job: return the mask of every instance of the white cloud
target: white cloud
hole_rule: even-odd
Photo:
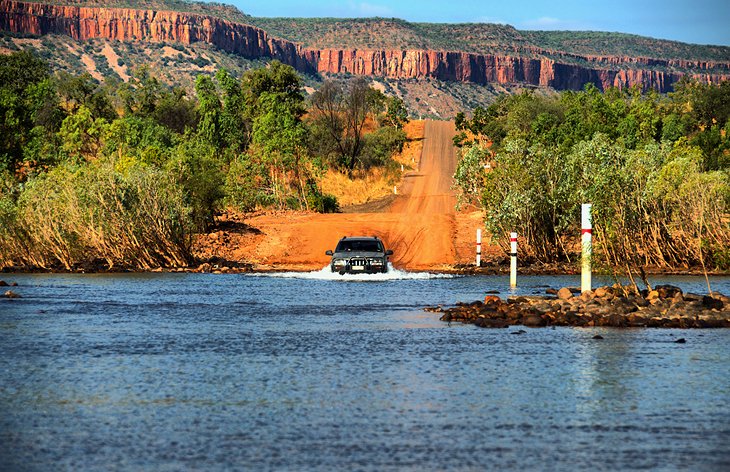
[[[480,16],[482,17],[478,17],[473,20],[476,23],[481,23],[500,24],[505,25],[509,24],[508,22],[503,19],[494,17],[484,16]]]
[[[578,22],[551,17],[540,17],[540,18],[522,21],[519,25],[519,29],[532,30],[580,30],[589,29],[588,26]]]
[[[394,16],[393,11],[390,7],[364,2],[349,2],[349,10],[356,16],[372,17],[376,16],[381,17],[390,17]]]

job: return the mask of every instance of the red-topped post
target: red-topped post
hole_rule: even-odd
[[[514,289],[517,285],[517,233],[513,231],[510,235],[510,287]]]

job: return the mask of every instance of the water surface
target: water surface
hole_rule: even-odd
[[[112,275],[16,275],[3,277],[19,283],[20,300],[0,300],[0,469],[5,470],[508,470],[730,470],[730,330],[697,330],[527,329],[525,335],[510,334],[521,329],[489,330],[438,321],[438,315],[421,311],[424,306],[480,299],[488,289],[509,295],[507,277],[438,277],[398,273],[374,282],[314,273],[268,276],[189,274]],[[519,294],[543,292],[547,286],[580,285],[577,277],[520,277]],[[705,289],[701,277],[661,279],[699,293]],[[730,278],[715,278],[713,288],[730,294]],[[673,343],[682,336],[687,344]]]

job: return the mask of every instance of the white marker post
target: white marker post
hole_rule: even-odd
[[[513,231],[510,235],[510,287],[514,289],[517,285],[517,233]]]
[[[481,229],[477,229],[476,238],[477,236],[476,255],[476,267],[481,267],[481,253],[482,235],[482,231]]]
[[[396,196],[398,194],[397,187],[398,186],[394,186],[393,191],[393,192]]]
[[[591,214],[592,204],[582,204],[582,210],[581,214],[582,224],[581,236],[582,256],[581,289],[582,293],[589,292],[592,290],[592,270],[591,266],[592,250],[592,216]]]

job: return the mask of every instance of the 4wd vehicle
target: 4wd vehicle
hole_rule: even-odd
[[[378,237],[343,237],[338,243],[335,251],[328,250],[325,254],[332,256],[330,265],[332,272],[337,272],[343,275],[346,273],[385,273],[388,269],[388,256],[393,254],[393,250],[385,250],[383,243]]]

